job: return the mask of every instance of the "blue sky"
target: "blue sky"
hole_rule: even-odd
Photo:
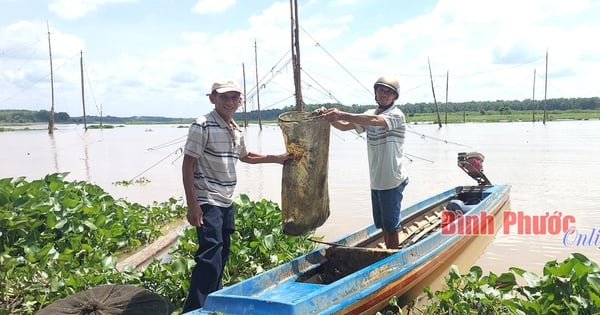
[[[192,0],[171,1],[163,0],[0,0],[0,109],[50,110],[51,98],[47,25],[50,29],[54,72],[55,111],[82,116],[80,54],[83,50],[86,113],[92,115],[133,116],[195,117],[211,110],[212,106],[205,95],[214,80],[227,77],[234,78],[247,88],[247,110],[257,109],[255,77],[259,78],[261,110],[295,104],[290,47],[290,1]],[[523,100],[533,98],[534,70],[536,74],[535,100],[544,99],[545,55],[548,50],[547,98],[600,96],[600,86],[596,81],[600,68],[600,43],[596,39],[600,31],[600,0],[505,0],[501,1],[469,0],[299,0],[300,50],[303,100],[307,103],[373,104],[372,83],[383,73],[397,76],[401,85],[399,104],[433,101],[428,65],[428,59],[431,65],[437,102],[451,102],[497,100]]]

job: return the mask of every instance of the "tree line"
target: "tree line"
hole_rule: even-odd
[[[437,103],[440,112],[477,112],[483,114],[487,112],[535,111],[540,111],[544,109],[549,111],[562,110],[600,110],[600,97],[592,97],[588,98],[559,98],[535,101],[530,99],[522,100],[473,101],[465,102]],[[140,123],[190,123],[194,118],[173,118],[150,116],[139,116],[123,117],[107,116],[103,117],[95,116],[86,116],[86,122],[90,124],[96,124],[101,122],[111,124]],[[0,110],[0,123],[4,124],[25,123],[35,123],[48,122],[51,113],[46,110],[33,111],[29,110]],[[276,121],[281,113],[295,111],[295,105],[290,105],[279,109],[271,109],[259,111],[237,112],[234,117],[236,121],[256,121],[260,119],[266,121]],[[322,107],[335,107],[341,110],[354,113],[362,113],[374,105],[342,105],[334,103],[326,103],[324,104],[307,104],[303,106],[303,111],[310,111]],[[400,105],[406,115],[426,113],[436,113],[436,107],[435,103],[426,103],[409,103]],[[71,117],[67,112],[55,112],[55,123],[83,123],[83,116]]]
[[[190,118],[174,118],[151,116],[133,116],[127,117],[105,116],[86,116],[84,121],[88,124],[98,124],[102,123],[107,124],[128,124],[137,123],[141,124],[148,123],[189,123],[194,120]],[[46,110],[33,111],[31,110],[0,110],[0,124],[44,123],[48,122],[50,117],[50,112]],[[83,124],[84,120],[83,116],[79,116],[71,117],[67,112],[55,112],[54,119],[55,123],[64,124]]]
[[[549,111],[558,110],[600,110],[600,97],[593,97],[589,98],[560,98],[537,101],[529,99],[521,101],[517,100],[508,101],[504,100],[490,101],[478,101],[446,103],[438,103],[438,108],[440,112],[475,112],[483,114],[487,112],[495,112],[508,113],[512,111],[542,111],[544,108]],[[347,112],[354,113],[362,113],[369,109],[373,108],[374,105],[342,105],[334,103],[326,103],[324,104],[306,104],[303,108],[304,111],[311,111],[321,107],[335,107]],[[400,105],[402,110],[406,115],[429,113],[436,113],[436,108],[435,103],[408,103]],[[261,120],[271,121],[276,120],[281,113],[295,111],[295,106],[290,105],[280,109],[272,109],[260,111],[260,116]],[[236,121],[243,121],[246,115],[249,121],[257,121],[259,117],[259,111],[252,111],[247,113],[237,112],[234,117]]]

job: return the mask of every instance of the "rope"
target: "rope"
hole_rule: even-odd
[[[433,140],[445,143],[446,144],[451,144],[459,146],[468,147],[472,147],[469,145],[467,145],[456,142],[450,141],[444,139],[426,135],[415,130],[409,125],[406,126],[408,126],[407,131],[414,134],[419,135],[421,138]]]
[[[302,69],[302,72],[306,75],[322,89],[323,94],[329,97],[329,98],[333,98],[338,104],[342,104],[340,100],[339,100],[324,88],[320,83],[315,80],[312,76]]]
[[[137,175],[130,179],[130,182],[132,182],[139,177],[153,168],[165,160],[170,156],[179,152],[183,152],[183,148],[179,148],[174,151],[158,161]],[[171,163],[174,163],[179,157],[178,155],[178,157]]]
[[[316,46],[320,47],[327,55],[331,58],[351,77],[361,86],[370,93],[372,93],[371,89],[366,87],[346,68],[329,53],[326,49],[309,34],[306,30],[301,27],[302,31],[310,38],[315,42]]]
[[[150,151],[164,148],[180,142],[181,142],[186,139],[187,135],[185,135],[178,138],[162,144],[152,147],[151,147],[146,150],[150,150]]]

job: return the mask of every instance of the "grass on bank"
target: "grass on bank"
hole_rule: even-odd
[[[543,122],[543,111],[537,111],[533,113],[530,111],[511,111],[481,111],[459,112],[450,112],[446,114],[441,110],[439,114],[439,120],[443,124],[474,123],[518,122]],[[575,120],[600,120],[600,110],[554,110],[547,112],[546,121]],[[438,117],[437,113],[413,113],[405,112],[407,122],[417,124],[426,123],[438,124]],[[262,124],[270,124],[277,123],[277,120],[262,120]],[[255,120],[249,120],[248,122],[254,124],[259,122]],[[237,120],[238,124],[242,125],[243,120]]]
[[[439,115],[439,120],[443,124],[467,123],[506,122],[517,122],[532,121],[539,122],[543,121],[543,111],[535,111],[537,112],[512,110],[496,111],[491,110],[487,111],[451,112],[446,114],[441,108]],[[600,110],[553,110],[547,112],[547,121],[570,120],[600,120]],[[438,117],[437,113],[415,113],[405,112],[406,118],[408,123],[438,123]],[[33,124],[22,123],[17,124],[0,124],[0,132],[9,131],[40,130],[39,128],[35,129],[27,127]],[[97,124],[90,124],[87,129],[111,129],[125,126],[122,124],[117,126],[113,125],[105,124],[101,126]],[[158,123],[151,121],[147,122],[137,120],[125,123],[133,125],[148,124],[165,124],[165,122]],[[166,122],[169,124],[180,124],[182,129],[189,127],[190,121],[184,120],[176,122]],[[277,120],[262,120],[262,124],[270,124],[277,123]],[[243,120],[239,119],[237,121],[239,125],[243,126]],[[259,122],[255,120],[249,120],[248,122],[254,124]]]
[[[543,122],[543,111],[537,111],[533,113],[530,111],[490,111],[468,112],[455,112],[446,114],[442,110],[439,115],[439,120],[442,124],[449,123],[465,123],[488,122]],[[571,120],[596,120],[600,119],[600,110],[555,110],[548,111],[546,121]],[[437,113],[419,113],[417,114],[405,113],[408,123],[438,123],[438,117]]]

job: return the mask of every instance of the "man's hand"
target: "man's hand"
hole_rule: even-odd
[[[346,131],[355,129],[355,125],[351,122],[349,120],[353,118],[353,114],[346,113],[336,108],[327,109],[323,115],[323,118],[327,121],[334,127],[342,131]]]
[[[195,204],[191,207],[188,205],[187,217],[186,215],[188,221],[192,226],[199,227],[203,225],[203,212],[201,208],[198,204]]]
[[[323,115],[323,118],[330,122],[334,122],[340,120],[342,115],[342,113],[339,109],[335,108],[330,108],[325,111]]]
[[[285,161],[296,158],[295,156],[287,152],[279,155],[273,155],[274,158],[276,163],[283,164],[284,164]]]

